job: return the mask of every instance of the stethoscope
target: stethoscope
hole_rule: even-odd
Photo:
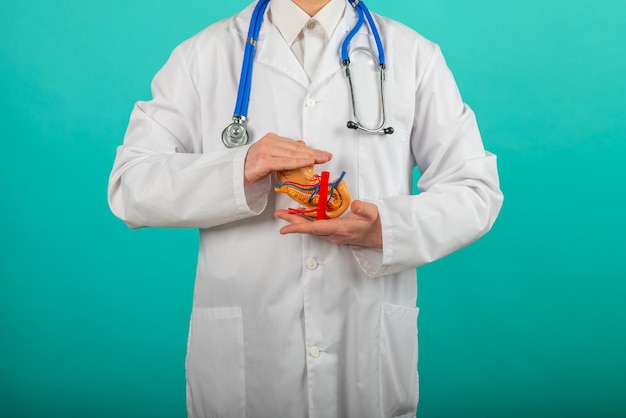
[[[358,19],[353,29],[348,33],[341,47],[341,59],[348,82],[350,92],[353,120],[346,123],[348,128],[375,134],[392,134],[395,130],[391,127],[386,127],[386,116],[384,94],[385,68],[385,57],[382,42],[374,21],[368,9],[361,0],[348,0],[356,12]],[[351,41],[363,24],[367,20],[370,30],[374,38],[378,52],[378,63],[380,71],[380,96],[381,114],[379,126],[373,128],[365,127],[358,118],[353,84],[350,69],[350,60],[348,50]],[[270,0],[259,0],[252,14],[246,42],[236,104],[232,121],[222,132],[222,140],[227,149],[242,146],[248,143],[249,136],[245,126],[247,119],[247,114],[250,95],[253,60],[259,33],[264,14]],[[362,47],[357,47],[352,52],[361,51],[367,52],[374,56],[372,49]]]

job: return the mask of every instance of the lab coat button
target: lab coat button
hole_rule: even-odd
[[[315,107],[317,103],[315,99],[311,98],[308,98],[305,103],[307,107]]]
[[[311,21],[307,24],[307,28],[310,30],[314,29],[316,25],[316,22],[315,21]]]
[[[312,348],[311,346],[310,353],[311,357],[316,358],[318,358],[320,355],[320,351],[318,347],[317,346],[313,346]]]
[[[318,263],[317,260],[313,259],[309,259],[306,263],[306,267],[310,270],[314,270],[318,267]]]

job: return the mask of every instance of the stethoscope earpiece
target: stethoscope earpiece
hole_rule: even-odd
[[[347,128],[355,130],[362,130],[368,132],[367,130],[362,128],[358,124],[353,121],[348,121],[347,124]],[[379,131],[376,132],[380,133],[389,134],[393,134],[394,132],[394,128],[392,127],[387,127]]]

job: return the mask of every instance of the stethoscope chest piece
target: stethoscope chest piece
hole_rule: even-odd
[[[248,133],[244,125],[244,121],[240,119],[236,119],[223,130],[222,135],[222,140],[224,144],[227,148],[234,148],[246,145],[249,138]]]

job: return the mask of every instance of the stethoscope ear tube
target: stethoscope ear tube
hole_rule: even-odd
[[[363,2],[358,0],[351,3],[357,14],[358,18],[357,22],[344,41],[341,49],[342,61],[349,87],[353,117],[354,120],[347,123],[348,128],[375,134],[392,134],[395,130],[391,127],[385,127],[386,121],[386,110],[384,92],[385,71],[386,65],[384,50],[380,36],[371,14]],[[367,21],[377,46],[380,71],[380,88],[381,120],[378,128],[366,128],[360,121],[357,115],[356,102],[353,83],[350,71],[350,60],[348,51],[350,42],[364,23],[365,18]],[[373,51],[368,48],[362,47],[357,47],[351,52],[361,51],[365,51],[371,54],[375,58]]]
[[[379,78],[380,82],[379,87],[380,98],[381,116],[379,124],[376,128],[369,128],[363,125],[359,119],[357,112],[357,107],[354,89],[350,67],[350,60],[349,58],[343,62],[345,73],[348,84],[350,95],[350,101],[352,109],[352,115],[354,120],[347,123],[347,127],[350,129],[360,130],[368,133],[377,134],[393,134],[394,130],[392,127],[385,127],[386,123],[386,115],[385,92],[384,86],[385,78],[385,65],[379,62],[379,68],[380,74]],[[374,52],[370,48],[364,47],[357,47],[351,52],[365,52],[371,55],[375,58]]]

